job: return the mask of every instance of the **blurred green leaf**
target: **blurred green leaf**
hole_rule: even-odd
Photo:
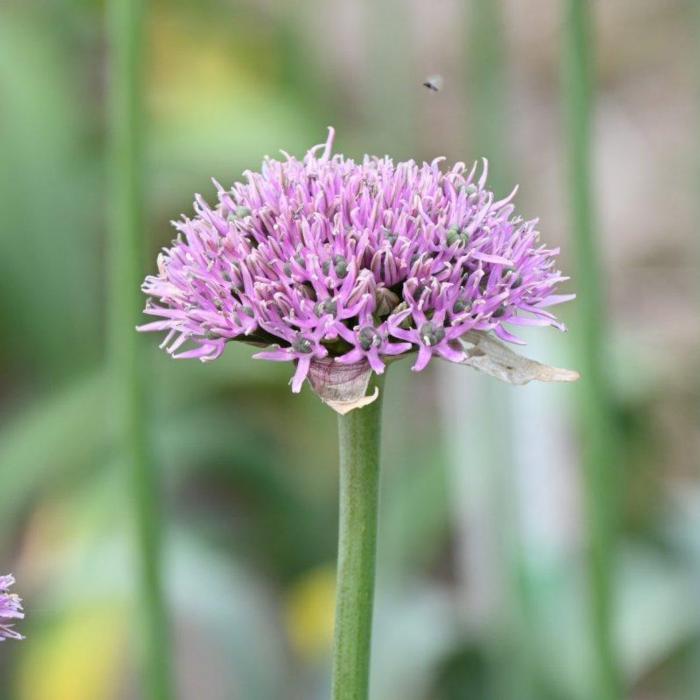
[[[86,75],[77,70],[69,42],[61,41],[48,17],[38,12],[3,12],[0,16],[0,90],[3,114],[0,123],[0,150],[3,162],[0,172],[0,208],[3,213],[3,224],[0,228],[0,297],[0,318],[4,337],[14,340],[1,346],[5,367],[21,358],[23,367],[32,366],[32,381],[47,380],[57,368],[76,368],[95,358],[99,345],[97,309],[100,296],[98,255],[100,247],[97,220],[101,201],[100,180],[97,168],[100,153],[86,149],[90,110],[86,108]]]
[[[50,492],[53,486],[60,481],[66,471],[95,462],[105,439],[105,417],[104,404],[107,393],[106,377],[96,374],[70,385],[53,396],[38,402],[3,426],[0,432],[0,471],[3,487],[0,491],[0,527],[4,530],[15,524],[17,517],[33,498]]]

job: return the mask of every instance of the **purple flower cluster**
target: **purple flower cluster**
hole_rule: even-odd
[[[423,370],[434,356],[459,363],[465,357],[459,338],[470,330],[491,331],[504,341],[519,342],[506,326],[540,325],[564,328],[546,308],[574,297],[554,293],[558,283],[565,279],[554,267],[558,250],[540,245],[536,223],[514,216],[513,195],[498,201],[486,187],[487,161],[480,174],[460,163],[443,173],[439,159],[420,165],[412,161],[395,164],[389,159],[365,156],[361,164],[332,153],[333,129],[325,145],[314,146],[301,161],[285,153],[286,160],[265,159],[260,173],[245,171],[246,181],[226,190],[216,182],[219,203],[210,208],[198,194],[194,205],[196,216],[173,223],[180,234],[158,258],[158,274],[146,278],[142,290],[150,296],[145,313],[159,318],[138,330],[168,332],[162,346],[174,357],[210,360],[219,357],[228,341],[237,340],[268,348],[254,357],[268,360],[297,362],[291,388],[298,393],[313,361],[329,357],[340,363],[367,363],[375,373],[383,373],[387,357],[417,352],[413,370]]]
[[[12,623],[8,623],[7,620],[24,619],[24,614],[22,611],[22,600],[15,594],[8,592],[10,587],[14,584],[15,580],[12,575],[0,576],[0,641],[7,639],[24,639],[21,635],[13,629]]]

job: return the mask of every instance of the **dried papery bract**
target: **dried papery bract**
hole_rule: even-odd
[[[581,377],[577,371],[553,367],[531,360],[515,352],[510,348],[487,333],[476,331],[470,331],[461,338],[461,342],[465,350],[465,357],[462,363],[484,373],[494,377],[504,382],[516,385],[523,385],[532,381],[553,382],[575,382]]]
[[[308,376],[308,380],[312,388],[320,399],[340,415],[344,415],[352,410],[361,408],[375,401],[379,395],[379,388],[375,387],[371,394],[367,396],[367,390],[372,374],[372,370],[368,362],[364,361],[352,364],[342,364],[337,362],[332,358],[324,358],[311,363]]]

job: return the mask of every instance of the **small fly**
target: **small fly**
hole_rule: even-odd
[[[441,90],[443,86],[444,82],[442,75],[434,75],[427,78],[422,84],[425,87],[432,91],[437,92]]]

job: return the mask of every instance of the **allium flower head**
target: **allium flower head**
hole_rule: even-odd
[[[22,611],[22,601],[17,595],[9,592],[10,587],[14,584],[15,580],[12,575],[0,576],[0,641],[7,639],[24,639],[21,635],[13,629],[13,624],[7,622],[8,620],[23,619],[25,614]]]
[[[462,339],[470,332],[492,332],[504,341],[519,342],[508,327],[532,325],[563,327],[547,308],[573,297],[554,293],[559,282],[565,279],[554,267],[558,251],[540,244],[535,220],[526,221],[514,214],[513,194],[498,201],[486,187],[487,163],[467,169],[463,162],[443,171],[440,158],[421,164],[367,156],[360,163],[331,153],[334,133],[330,128],[327,143],[310,149],[302,161],[285,153],[285,160],[265,159],[260,172],[245,171],[245,181],[227,190],[215,182],[219,200],[212,208],[197,194],[194,218],[173,222],[179,236],[158,257],[158,274],[147,278],[142,289],[150,297],[144,312],[159,319],[140,327],[141,331],[167,331],[163,345],[173,357],[212,360],[220,355],[228,341],[239,340],[266,348],[256,358],[296,363],[291,389],[298,392],[314,363],[364,364],[380,375],[389,359],[415,352],[413,369],[420,372],[435,357],[462,363],[468,358]]]

